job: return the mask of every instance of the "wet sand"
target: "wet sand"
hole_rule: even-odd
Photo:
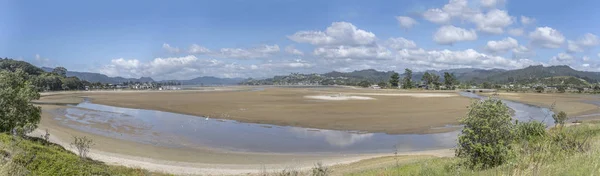
[[[262,91],[208,92],[186,91],[156,92],[124,92],[116,93],[110,92],[76,93],[43,97],[42,100],[53,97],[57,99],[83,96],[90,97],[93,103],[129,108],[148,109],[214,118],[228,119],[243,122],[335,130],[345,130],[371,132],[380,132],[392,134],[415,133],[430,133],[454,130],[446,129],[432,128],[458,124],[458,120],[464,116],[471,99],[459,96],[454,92],[434,93],[433,97],[423,98],[423,96],[432,96],[430,92],[383,91],[364,89],[339,89],[267,88]],[[354,94],[366,94],[374,100],[357,100],[331,101],[305,98],[305,96],[324,96],[329,95],[339,93],[350,96]],[[422,96],[397,96],[398,94],[418,94]]]
[[[258,173],[263,167],[269,171],[279,171],[286,168],[305,170],[311,168],[316,162],[322,162],[327,165],[340,165],[339,167],[366,159],[392,155],[392,147],[389,154],[339,154],[333,153],[291,154],[238,152],[225,151],[213,148],[188,148],[182,149],[156,146],[121,140],[79,131],[65,126],[54,119],[60,109],[65,108],[67,104],[76,104],[83,101],[83,96],[92,98],[95,103],[135,108],[152,109],[175,112],[180,111],[191,114],[207,111],[211,114],[229,114],[220,118],[271,124],[284,124],[305,127],[313,127],[327,129],[378,131],[397,133],[406,132],[432,132],[431,127],[457,123],[456,120],[463,115],[470,100],[461,96],[438,98],[426,98],[368,95],[377,98],[377,100],[337,101],[314,101],[303,97],[309,95],[325,95],[330,93],[317,91],[310,89],[271,88],[264,91],[242,92],[175,91],[163,92],[86,92],[45,94],[39,102],[43,110],[41,122],[37,131],[31,135],[38,136],[47,128],[51,135],[51,140],[69,149],[72,136],[89,136],[95,141],[90,157],[110,164],[144,168],[153,171],[177,174],[212,174],[217,175]],[[407,152],[400,155],[420,155],[451,156],[451,150],[437,150],[435,151]],[[382,93],[378,91],[358,89],[352,91],[356,93]],[[423,118],[426,123],[409,123],[418,121]],[[441,131],[454,130],[441,127]],[[445,105],[456,108],[443,107]],[[260,116],[261,112],[267,115]]]

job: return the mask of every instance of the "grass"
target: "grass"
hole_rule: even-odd
[[[507,163],[491,169],[483,170],[473,170],[461,166],[462,160],[459,158],[440,158],[426,159],[412,163],[402,164],[398,167],[394,166],[390,166],[364,170],[346,174],[345,175],[377,176],[408,175],[550,175],[596,175],[600,173],[600,125],[588,123],[581,125],[549,130],[546,135],[535,139],[525,139],[518,141],[513,144],[514,149],[513,156]]]
[[[4,133],[0,133],[0,175],[79,175],[83,176],[90,175],[130,175],[134,176],[147,175],[165,175],[167,174],[149,172],[149,171],[137,168],[130,168],[122,166],[114,166],[105,164],[99,161],[88,159],[82,159],[77,155],[56,144],[49,143],[39,138],[34,138],[30,137],[13,140],[12,136]]]

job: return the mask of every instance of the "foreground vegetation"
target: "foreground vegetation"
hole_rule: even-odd
[[[76,175],[80,176],[93,175],[133,175],[137,176],[142,175],[164,175],[166,174],[153,173],[146,170],[130,168],[122,166],[113,166],[107,165],[99,161],[95,161],[88,158],[82,158],[75,154],[56,144],[51,143],[39,138],[24,137],[26,138],[17,137],[4,133],[0,133],[0,175],[12,175],[16,176],[23,175]]]

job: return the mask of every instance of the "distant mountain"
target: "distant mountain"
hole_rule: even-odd
[[[545,67],[541,65],[536,66],[531,66],[521,69],[511,70],[489,76],[490,77],[486,78],[492,82],[502,83],[511,82],[527,82],[533,80],[539,80],[543,78],[555,77],[562,76],[569,76],[582,79],[588,82],[592,83],[596,83],[600,78],[600,72],[593,72],[581,71],[575,70],[570,67],[565,65],[559,66],[551,66]]]
[[[235,85],[247,79],[243,78],[220,78],[209,76],[205,76],[201,77],[198,77],[193,79],[187,80],[164,80],[159,82],[180,82],[186,85],[199,85],[203,84],[204,85]]]
[[[153,78],[147,77],[142,77],[138,79],[134,78],[113,77],[109,77],[103,74],[97,73],[85,72],[67,71],[67,77],[74,76],[82,80],[85,80],[89,82],[97,82],[115,84],[126,82],[154,82]],[[43,70],[47,72],[51,72],[54,68],[42,67],[42,71]]]
[[[177,82],[181,83],[185,85],[198,85],[202,84],[207,85],[234,85],[244,81],[244,78],[220,78],[208,76],[200,77],[188,80],[170,80],[156,81],[149,77],[134,78],[112,77],[107,76],[103,74],[97,73],[85,72],[67,71],[67,77],[74,76],[82,80],[85,80],[89,82],[99,82],[104,83],[117,84],[125,82]],[[54,68],[42,67],[41,69],[47,72],[51,72]]]

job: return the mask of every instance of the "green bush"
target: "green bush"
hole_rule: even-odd
[[[528,121],[530,122],[521,123],[517,122],[516,126],[515,124],[514,132],[516,139],[527,140],[529,141],[542,138],[542,137],[546,136],[546,127],[544,123],[537,121]]]
[[[564,125],[565,122],[567,118],[567,114],[563,111],[561,111],[557,114],[553,114],[552,116],[554,120],[555,125]]]
[[[315,164],[315,166],[311,169],[312,173],[312,176],[326,176],[330,175],[331,171],[328,167],[324,166],[321,162],[319,162]]]
[[[473,102],[469,108],[467,115],[460,121],[464,126],[461,133],[458,138],[458,144],[455,155],[466,160],[465,165],[473,169],[478,168],[484,169],[494,167],[505,163],[509,157],[511,149],[510,145],[513,140],[513,126],[508,107],[500,100],[490,98],[486,100]]]

